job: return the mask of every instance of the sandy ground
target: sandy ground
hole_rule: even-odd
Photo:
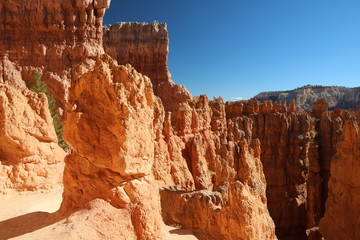
[[[94,240],[99,239],[103,240],[118,239],[136,239],[136,236],[127,234],[124,229],[133,227],[129,224],[128,226],[121,225],[122,232],[118,226],[111,224],[107,224],[109,221],[114,222],[120,222],[124,223],[124,219],[131,217],[126,212],[109,206],[105,201],[99,200],[95,201],[90,209],[85,209],[74,213],[65,219],[56,212],[60,206],[62,198],[62,189],[58,189],[54,191],[45,193],[39,192],[31,192],[19,194],[17,193],[6,195],[0,195],[0,240],[10,239],[25,240],[37,240],[72,239]],[[168,240],[196,240],[197,238],[193,235],[191,231],[164,225],[163,229]],[[112,233],[111,236],[104,236],[103,231]]]

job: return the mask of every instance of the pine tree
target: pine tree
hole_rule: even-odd
[[[63,124],[59,124],[59,117],[58,110],[56,110],[56,102],[52,95],[50,93],[45,82],[41,79],[42,75],[38,72],[37,71],[34,75],[35,82],[31,84],[30,83],[29,89],[34,92],[39,93],[43,93],[46,95],[48,102],[48,107],[51,114],[52,120],[53,118],[53,123],[58,140],[58,142],[59,146],[63,148],[64,150],[68,147],[65,142],[62,138],[63,128]]]

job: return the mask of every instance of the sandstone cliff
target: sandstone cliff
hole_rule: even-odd
[[[201,233],[201,239],[214,239],[219,237],[223,239],[275,239],[274,226],[266,208],[265,181],[259,157],[260,147],[258,141],[247,141],[243,136],[226,144],[226,129],[219,123],[225,119],[223,102],[211,103],[206,97],[194,98],[194,108],[189,107],[178,112],[185,115],[184,124],[178,125],[178,131],[183,133],[185,129],[192,129],[192,133],[180,136],[174,135],[174,129],[169,122],[164,124],[165,115],[161,102],[153,93],[151,81],[129,66],[117,66],[108,56],[103,56],[97,63],[95,68],[90,70],[82,69],[83,73],[72,85],[69,96],[69,110],[65,127],[64,137],[75,151],[66,158],[66,166],[64,176],[64,199],[61,211],[65,213],[86,207],[92,199],[100,198],[108,200],[112,205],[130,212],[135,232],[139,239],[159,239],[163,236],[158,226],[161,226],[160,210],[168,223],[176,223]],[[176,214],[175,208],[182,212],[186,206],[184,200],[194,207],[192,212],[180,219],[172,219]],[[160,206],[158,188],[154,178],[164,187],[183,191],[163,191]],[[186,224],[194,216],[204,220],[200,225]],[[202,208],[195,208],[199,204],[197,194],[204,195]],[[179,204],[169,209],[167,206],[173,206],[173,198],[167,194],[175,195]],[[223,116],[217,121],[211,118],[220,112]],[[191,197],[184,197],[183,190]],[[197,117],[188,114],[188,110]],[[89,80],[94,84],[88,85]]]
[[[106,9],[109,7],[110,0],[103,1],[95,0],[83,0],[69,1],[65,0],[55,1],[42,0],[36,1],[27,0],[23,1],[0,0],[0,50],[0,82],[11,82],[15,75],[19,75],[27,82],[33,81],[34,72],[42,72],[43,78],[47,84],[51,93],[55,98],[59,106],[64,108],[66,99],[67,89],[73,76],[72,69],[76,64],[80,64],[91,65],[95,61],[90,59],[103,53],[102,40],[102,19]]]
[[[49,189],[60,185],[62,181],[63,161],[65,153],[57,144],[57,139],[48,108],[46,95],[34,93],[28,90],[19,90],[6,84],[0,84],[0,194],[12,190],[20,191],[45,189]]]
[[[314,86],[309,85],[292,90],[288,91],[264,92],[260,93],[253,98],[261,101],[269,100],[276,101],[284,101],[289,102],[293,100],[296,102],[296,106],[303,110],[307,111],[311,111],[313,102],[320,98],[324,98],[328,103],[330,109],[340,108],[343,109],[350,109],[360,105],[360,87],[355,88],[351,88],[331,86]]]
[[[251,102],[244,103],[243,118],[250,122],[252,126],[251,133],[253,138],[258,138],[261,143],[261,160],[263,164],[267,183],[267,192],[269,211],[275,223],[276,227],[277,235],[280,239],[287,236],[295,236],[299,239],[304,239],[306,225],[307,185],[309,162],[313,160],[314,149],[316,151],[314,144],[315,130],[315,120],[309,115],[305,113],[298,113],[284,105],[268,102],[263,103]],[[228,103],[229,111],[230,112],[232,103]]]
[[[164,23],[159,23],[155,21],[152,24],[128,22],[121,22],[104,28],[104,35],[103,40],[105,52],[118,61],[118,63],[124,65],[130,63],[138,71],[150,78],[154,85],[168,80],[169,77],[167,61],[168,55],[168,46],[169,42],[168,38],[167,25]]]
[[[210,101],[203,96],[193,98],[182,86],[174,84],[169,77],[166,61],[168,40],[165,25],[158,24],[120,23],[106,29],[104,37],[105,51],[122,63],[129,62],[151,78],[155,92],[162,100],[165,110],[164,140],[160,137],[155,145],[156,155],[153,170],[155,177],[165,182],[165,186],[175,185],[181,197],[175,197],[177,192],[167,190],[161,193],[163,197],[171,196],[177,199],[193,199],[193,196],[222,196],[217,194],[204,191],[216,189],[221,183],[233,181],[231,168],[232,164],[216,163],[220,159],[237,159],[229,146],[225,152],[222,146],[237,137],[235,143],[246,136],[248,141],[258,138],[261,144],[261,160],[264,166],[264,171],[267,183],[267,194],[270,213],[276,224],[277,234],[281,239],[292,237],[296,239],[308,239],[319,239],[318,226],[320,219],[324,214],[331,160],[336,151],[335,144],[341,130],[341,117],[338,112],[326,112],[329,104],[319,101],[314,106],[313,114],[296,112],[296,103],[310,110],[318,95],[309,93],[310,98],[295,99],[288,107],[285,103],[273,102],[261,103],[254,101],[223,104],[221,100]],[[181,222],[190,228],[199,228],[199,224],[191,225],[184,219],[179,220],[167,211],[164,215],[176,222]],[[187,206],[193,209],[201,209],[199,203],[190,201],[187,205],[179,202],[179,206]],[[333,88],[323,88],[330,94]],[[205,226],[209,223],[203,223],[202,229],[210,230]],[[192,193],[186,192],[193,189],[201,191]],[[157,63],[162,66],[154,71]],[[168,147],[168,153],[162,149]],[[170,164],[166,159],[171,158]],[[136,40],[139,35],[141,41]],[[331,100],[330,107],[334,104]],[[215,206],[210,200],[210,205]],[[196,207],[190,207],[193,203]]]
[[[84,0],[74,1],[18,1],[2,0],[0,4],[0,53],[2,60],[0,67],[0,139],[1,159],[0,192],[8,189],[25,190],[46,189],[59,179],[60,158],[65,154],[57,146],[44,95],[29,92],[23,80],[32,81],[33,72],[42,72],[45,80],[62,108],[66,109],[64,138],[73,150],[65,159],[63,204],[59,213],[66,215],[72,213],[70,220],[79,214],[78,210],[86,208],[104,218],[113,213],[108,222],[120,237],[128,239],[164,239],[162,223],[175,224],[197,232],[199,239],[297,239],[321,240],[318,228],[320,219],[325,215],[320,225],[320,231],[326,239],[358,239],[357,201],[356,194],[358,183],[355,178],[358,158],[358,114],[338,110],[329,112],[327,102],[321,99],[314,104],[312,112],[297,112],[296,101],[290,103],[266,101],[247,101],[224,103],[221,98],[210,100],[205,95],[194,97],[184,87],[171,81],[167,65],[168,40],[166,24],[120,23],[102,29],[102,18],[111,1]],[[114,240],[113,232],[106,232],[107,228],[98,224],[95,230]],[[102,43],[103,35],[105,51],[120,63],[105,55]],[[350,213],[344,213],[344,207],[356,210]],[[351,99],[358,99],[358,94],[346,95]]]
[[[174,176],[190,176],[190,182],[174,179],[175,185],[161,192],[162,209],[164,220],[170,224],[180,224],[184,227],[192,229],[200,234],[200,239],[275,239],[273,222],[269,217],[266,206],[265,181],[260,160],[260,142],[245,134],[251,131],[251,125],[246,125],[244,130],[234,127],[238,122],[226,118],[225,105],[221,98],[210,102],[206,96],[200,96],[187,103],[182,103],[182,107],[170,114],[177,114],[172,118],[173,122],[169,121],[170,129],[166,131],[165,140],[170,146],[170,164],[167,175]],[[180,162],[186,163],[185,169],[177,167]],[[161,181],[167,176],[166,172],[158,176]],[[176,205],[169,205],[175,201]],[[184,169],[186,174],[181,174]]]
[[[359,192],[360,186],[360,181],[358,175],[360,171],[360,152],[359,119],[346,112],[346,118],[343,122],[342,133],[336,146],[337,151],[331,162],[331,174],[329,182],[329,191],[326,203],[326,209],[324,218],[320,221],[320,231],[326,240],[345,239],[360,239],[360,232],[359,228],[360,224],[359,214],[360,210],[359,208],[360,196]]]

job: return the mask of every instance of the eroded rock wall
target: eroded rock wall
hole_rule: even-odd
[[[360,210],[359,208],[360,196],[359,192],[360,186],[360,181],[358,176],[360,171],[360,144],[359,119],[350,113],[343,113],[346,114],[345,119],[343,122],[342,132],[336,147],[336,153],[331,162],[331,174],[329,182],[329,190],[325,208],[325,215],[320,222],[320,231],[326,240],[344,239],[360,239],[360,232],[359,228],[360,224],[359,214]]]
[[[178,224],[196,231],[201,239],[276,239],[273,222],[268,213],[265,192],[266,185],[260,160],[260,144],[258,140],[251,138],[251,125],[244,123],[244,129],[236,128],[237,120],[226,119],[225,105],[221,98],[211,101],[205,96],[199,96],[183,102],[179,102],[179,108],[168,114],[165,126],[165,141],[169,147],[169,154],[170,158],[167,167],[162,169],[162,174],[155,174],[156,178],[165,183],[165,190],[161,191],[162,212],[165,222],[169,224]]]
[[[226,108],[226,115],[237,120],[237,129],[242,129],[245,123],[251,126],[249,130],[249,135],[254,139],[259,139],[261,144],[261,154],[260,158],[263,165],[267,184],[266,192],[268,203],[269,212],[275,223],[277,236],[281,239],[288,237],[296,237],[293,239],[306,239],[305,231],[307,227],[307,221],[306,217],[307,209],[307,186],[309,167],[310,162],[316,160],[316,147],[314,140],[316,135],[315,124],[315,119],[307,113],[303,112],[297,112],[293,102],[288,106],[283,103],[268,101],[263,102],[253,101],[242,101],[244,102],[227,103]]]
[[[7,84],[0,84],[0,194],[11,190],[22,191],[44,190],[53,188],[61,185],[63,172],[65,152],[57,145],[57,138],[49,111],[46,96],[43,94],[37,94],[26,89],[22,90],[17,89]]]
[[[104,46],[105,52],[118,61],[118,63],[124,65],[129,63],[141,73],[149,77],[155,86],[156,84],[169,80],[168,65],[167,61],[168,55],[168,47],[169,43],[167,27],[166,23],[159,23],[155,21],[152,24],[132,22],[122,22],[109,26],[104,27]]]
[[[194,164],[202,165],[207,163],[213,165],[219,165],[215,170],[219,171],[222,164],[230,170],[231,169],[236,176],[224,180],[212,189],[210,188],[199,187],[200,190],[189,191],[177,190],[174,188],[161,191],[162,210],[164,221],[169,224],[179,224],[185,228],[191,229],[197,233],[199,239],[250,239],[277,239],[275,236],[273,220],[270,217],[266,205],[265,189],[266,185],[259,156],[260,150],[258,141],[252,142],[251,147],[244,138],[239,142],[229,142],[228,148],[234,150],[238,147],[241,155],[234,159],[235,163],[232,167],[222,162],[226,160],[218,156],[215,162],[207,162],[199,152],[200,158],[190,159]],[[194,170],[193,175],[195,179],[202,179],[206,173],[200,173]],[[230,149],[227,154],[235,154]],[[209,181],[210,184],[216,184],[216,181]],[[196,147],[200,150],[200,146]]]
[[[168,63],[167,63],[169,47],[169,41],[167,27],[166,23],[159,23],[156,21],[150,24],[146,23],[127,23],[123,22],[117,23],[111,26],[104,27],[104,34],[103,41],[105,52],[118,61],[119,64],[130,64],[141,73],[149,77],[152,82],[155,95],[159,96],[163,103],[166,112],[170,111],[172,112],[180,108],[182,104],[191,101],[192,96],[184,86],[174,83],[171,79],[171,75],[168,69]]]
[[[206,219],[200,228],[185,223],[191,219],[175,220],[171,217],[167,218],[167,223],[176,223],[200,232],[203,239],[214,239],[218,237],[230,239],[276,239],[273,222],[267,211],[265,191],[265,180],[259,159],[260,149],[259,141],[245,138],[245,134],[231,141],[226,141],[227,131],[225,115],[225,106],[221,99],[209,101],[206,96],[195,97],[191,103],[185,102],[178,111],[177,126],[172,126],[170,115],[166,114],[159,98],[154,95],[150,80],[129,66],[119,66],[105,54],[95,65],[93,69],[88,70],[84,68],[77,70],[81,73],[70,89],[67,119],[64,132],[64,138],[75,151],[66,158],[66,166],[64,176],[64,199],[61,210],[64,213],[86,207],[88,203],[97,198],[106,199],[115,207],[128,209],[131,213],[134,228],[139,239],[160,239],[162,234],[159,228],[162,222],[160,214],[173,216],[171,212],[175,207],[180,211],[185,205],[180,202],[187,200],[177,191],[170,193],[176,195],[180,205],[174,206],[172,200],[163,195],[161,211],[158,186],[168,189],[176,189],[185,191],[191,196],[203,190],[215,196],[220,195],[219,209],[213,208],[206,216],[201,213],[209,206],[204,205],[190,213]],[[191,203],[196,205],[198,200],[196,196]],[[223,224],[222,231],[217,233],[217,228]],[[166,205],[173,207],[167,210]]]
[[[7,82],[11,80],[16,71],[27,82],[32,82],[34,73],[41,72],[52,94],[60,107],[65,108],[67,89],[70,84],[73,75],[72,69],[75,65],[80,64],[91,65],[95,61],[90,59],[103,53],[102,40],[102,19],[106,9],[109,7],[110,0],[101,1],[97,0],[79,0],[69,1],[65,0],[55,1],[41,0],[37,1],[29,0],[20,1],[6,0],[0,0],[0,49],[0,82]],[[10,63],[14,65],[10,71],[9,67]]]
[[[64,199],[60,212],[67,213],[90,206],[96,198],[104,199],[127,216],[123,226],[130,226],[131,238],[146,239],[163,239],[161,214],[168,224],[178,224],[196,231],[201,239],[276,239],[274,225],[279,239],[307,239],[321,239],[317,229],[321,217],[326,213],[320,230],[328,239],[357,238],[359,234],[353,228],[345,229],[347,223],[358,226],[355,215],[340,216],[343,206],[356,209],[353,195],[356,190],[356,181],[348,177],[355,174],[348,161],[357,162],[357,125],[341,111],[328,112],[326,102],[318,101],[312,113],[296,112],[295,102],[289,103],[248,101],[225,104],[221,98],[210,100],[205,96],[194,97],[182,86],[171,81],[167,65],[168,40],[166,24],[121,23],[102,29],[102,18],[110,0],[44,1],[19,1],[1,0],[0,5],[0,78],[2,93],[0,100],[4,110],[0,112],[1,128],[1,147],[2,189],[22,187],[29,190],[48,187],[57,176],[50,174],[52,167],[59,163],[52,154],[58,155],[56,141],[42,95],[30,94],[23,79],[28,82],[32,81],[34,72],[41,72],[59,106],[67,110],[64,138],[74,151],[66,158]],[[133,65],[120,66],[103,53],[103,36],[105,51],[120,63]],[[346,193],[338,192],[339,188],[346,189]],[[347,169],[352,173],[344,178]],[[346,145],[351,137],[352,146]],[[342,219],[339,224],[333,219]],[[347,150],[338,152],[343,147]],[[336,145],[341,134],[340,143]]]

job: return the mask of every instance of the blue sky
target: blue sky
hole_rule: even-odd
[[[105,15],[104,24],[109,24],[121,21],[151,22],[155,20],[167,23],[170,41],[169,67],[173,80],[177,83],[185,85],[193,95],[207,94],[211,98],[215,96],[221,96],[226,100],[237,98],[247,99],[262,91],[287,90],[308,84],[321,85],[334,85],[352,87],[360,86],[360,0],[225,0],[221,1],[209,0],[138,0],[126,1],[112,0],[111,6]]]

